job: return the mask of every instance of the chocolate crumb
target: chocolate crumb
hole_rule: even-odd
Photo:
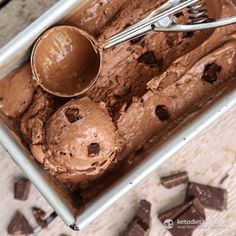
[[[36,207],[32,207],[32,212],[35,219],[38,225],[39,225],[43,228],[46,228],[48,225],[45,219],[46,214],[45,210],[44,212],[41,208]]]
[[[157,105],[155,111],[156,116],[162,121],[168,120],[170,117],[169,113],[166,106],[164,105]]]
[[[32,227],[25,217],[20,211],[16,211],[16,212],[11,221],[7,229],[8,234],[13,235],[26,235],[31,234],[33,233],[33,229]]]
[[[177,186],[181,184],[189,182],[188,181],[188,174],[186,171],[184,172],[179,173],[164,177],[161,178],[161,182],[163,186],[169,189]]]
[[[202,205],[206,208],[214,209],[215,210],[222,211],[226,209],[227,207],[227,191],[224,189],[210,186],[196,183],[192,182],[190,182],[187,193],[187,199],[190,199],[196,197],[201,201]]]
[[[98,155],[100,151],[100,145],[97,143],[91,143],[88,147],[88,156],[91,157],[98,156]]]
[[[26,201],[28,198],[29,193],[31,184],[29,180],[25,178],[23,178],[19,179],[16,183],[15,181],[14,190],[14,198],[18,200]]]
[[[70,123],[74,123],[79,120],[83,118],[82,117],[79,113],[79,109],[75,108],[70,108],[65,111],[65,115],[67,118],[67,119]]]
[[[222,67],[217,65],[218,64],[213,63],[211,64],[206,65],[206,66],[203,73],[202,80],[203,80],[209,83],[213,83],[217,80],[218,76],[221,71]]]

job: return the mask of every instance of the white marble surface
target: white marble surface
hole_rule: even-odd
[[[197,236],[236,236],[236,130],[236,106],[215,123],[195,139],[152,174],[138,185],[98,218],[90,225],[79,233],[73,232],[64,225],[62,221],[58,218],[46,229],[39,234],[41,236],[56,236],[65,233],[69,235],[92,236],[118,236],[120,232],[124,229],[132,217],[140,199],[145,198],[151,201],[153,205],[152,210],[152,229],[149,236],[164,236],[170,235],[156,219],[157,212],[160,212],[172,206],[182,202],[185,194],[186,186],[184,185],[171,190],[166,189],[160,185],[159,177],[170,174],[172,171],[187,170],[191,180],[217,186],[221,186],[228,189],[229,193],[228,208],[225,212],[221,213],[213,211],[207,211],[207,216],[211,223],[205,228],[200,228],[193,233]],[[30,206],[38,206],[50,213],[52,209],[34,187],[31,188],[29,201],[21,202],[13,199],[13,185],[14,181],[18,176],[22,176],[22,172],[10,158],[6,152],[0,147],[0,185],[1,189],[0,212],[0,235],[7,235],[6,231],[6,227],[10,220],[16,209],[21,209],[33,225],[36,225],[32,217],[30,210]],[[20,31],[52,4],[57,0],[13,0],[4,9],[0,10],[0,46],[4,45],[6,42]],[[221,219],[223,225],[210,229],[216,219]],[[222,185],[219,183],[225,175],[229,175]]]

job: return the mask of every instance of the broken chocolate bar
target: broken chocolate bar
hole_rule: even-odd
[[[24,201],[28,199],[29,192],[30,190],[30,186],[31,184],[29,180],[25,178],[22,178],[16,182],[14,188],[14,198],[20,200]]]
[[[19,211],[17,211],[11,221],[7,229],[8,234],[13,235],[26,235],[31,234],[33,233],[33,229],[32,227],[27,220],[23,214]]]
[[[44,219],[46,215],[46,212],[42,210],[43,209],[37,207],[33,207],[32,210],[33,215],[38,225],[39,225],[43,228],[46,228],[48,225],[45,219]]]
[[[168,229],[171,233],[174,236],[188,236],[192,234],[195,229],[203,223],[205,219],[202,216],[195,208],[195,207],[192,206],[189,208],[176,218],[174,222],[173,223],[173,227]]]
[[[177,186],[181,184],[189,182],[188,181],[188,176],[187,172],[183,172],[175,174],[169,176],[163,177],[162,176],[161,181],[162,185],[169,189]]]
[[[180,236],[178,235],[189,236],[200,224],[204,223],[203,222],[206,218],[204,208],[200,201],[197,198],[193,199],[193,200],[181,205],[174,208],[166,212],[159,216],[157,217],[172,234],[174,236]]]
[[[196,197],[199,199],[204,207],[216,210],[221,211],[225,210],[227,207],[227,191],[224,189],[196,183],[190,181],[187,193],[187,198],[190,199]]]
[[[151,205],[148,201],[144,200],[141,200],[137,211],[135,216],[129,225],[127,229],[122,235],[125,236],[143,236],[147,235],[148,229],[150,228],[151,216]]]

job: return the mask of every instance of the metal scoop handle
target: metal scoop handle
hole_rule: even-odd
[[[103,44],[103,48],[106,49],[127,41],[134,39],[147,34],[152,31],[173,32],[184,32],[202,30],[216,28],[236,23],[236,16],[230,17],[223,19],[217,20],[213,22],[196,24],[187,24],[189,25],[177,24],[175,23],[173,15],[178,12],[185,8],[194,4],[201,0],[169,0],[159,8],[153,11],[146,17],[142,20],[132,26],[131,26],[119,33],[106,40]]]

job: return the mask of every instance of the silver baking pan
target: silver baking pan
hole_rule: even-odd
[[[108,208],[137,184],[154,171],[164,162],[196,136],[219,118],[219,117],[236,104],[236,91],[235,86],[228,86],[232,88],[225,91],[217,100],[210,102],[206,109],[194,118],[192,117],[174,132],[174,134],[165,139],[161,145],[149,152],[144,160],[127,174],[119,179],[116,183],[87,205],[83,211],[78,215],[74,214],[68,203],[68,199],[66,200],[55,187],[43,169],[34,161],[29,152],[21,143],[20,139],[17,135],[17,131],[12,128],[10,123],[7,118],[1,115],[0,124],[0,143],[9,153],[11,157],[24,172],[66,224],[75,230],[80,230],[90,223],[100,214]],[[5,46],[0,49],[0,78],[1,78],[28,59],[30,51],[34,42],[42,32],[51,26],[62,20],[76,9],[84,7],[88,0],[60,0],[60,1],[18,35]]]

